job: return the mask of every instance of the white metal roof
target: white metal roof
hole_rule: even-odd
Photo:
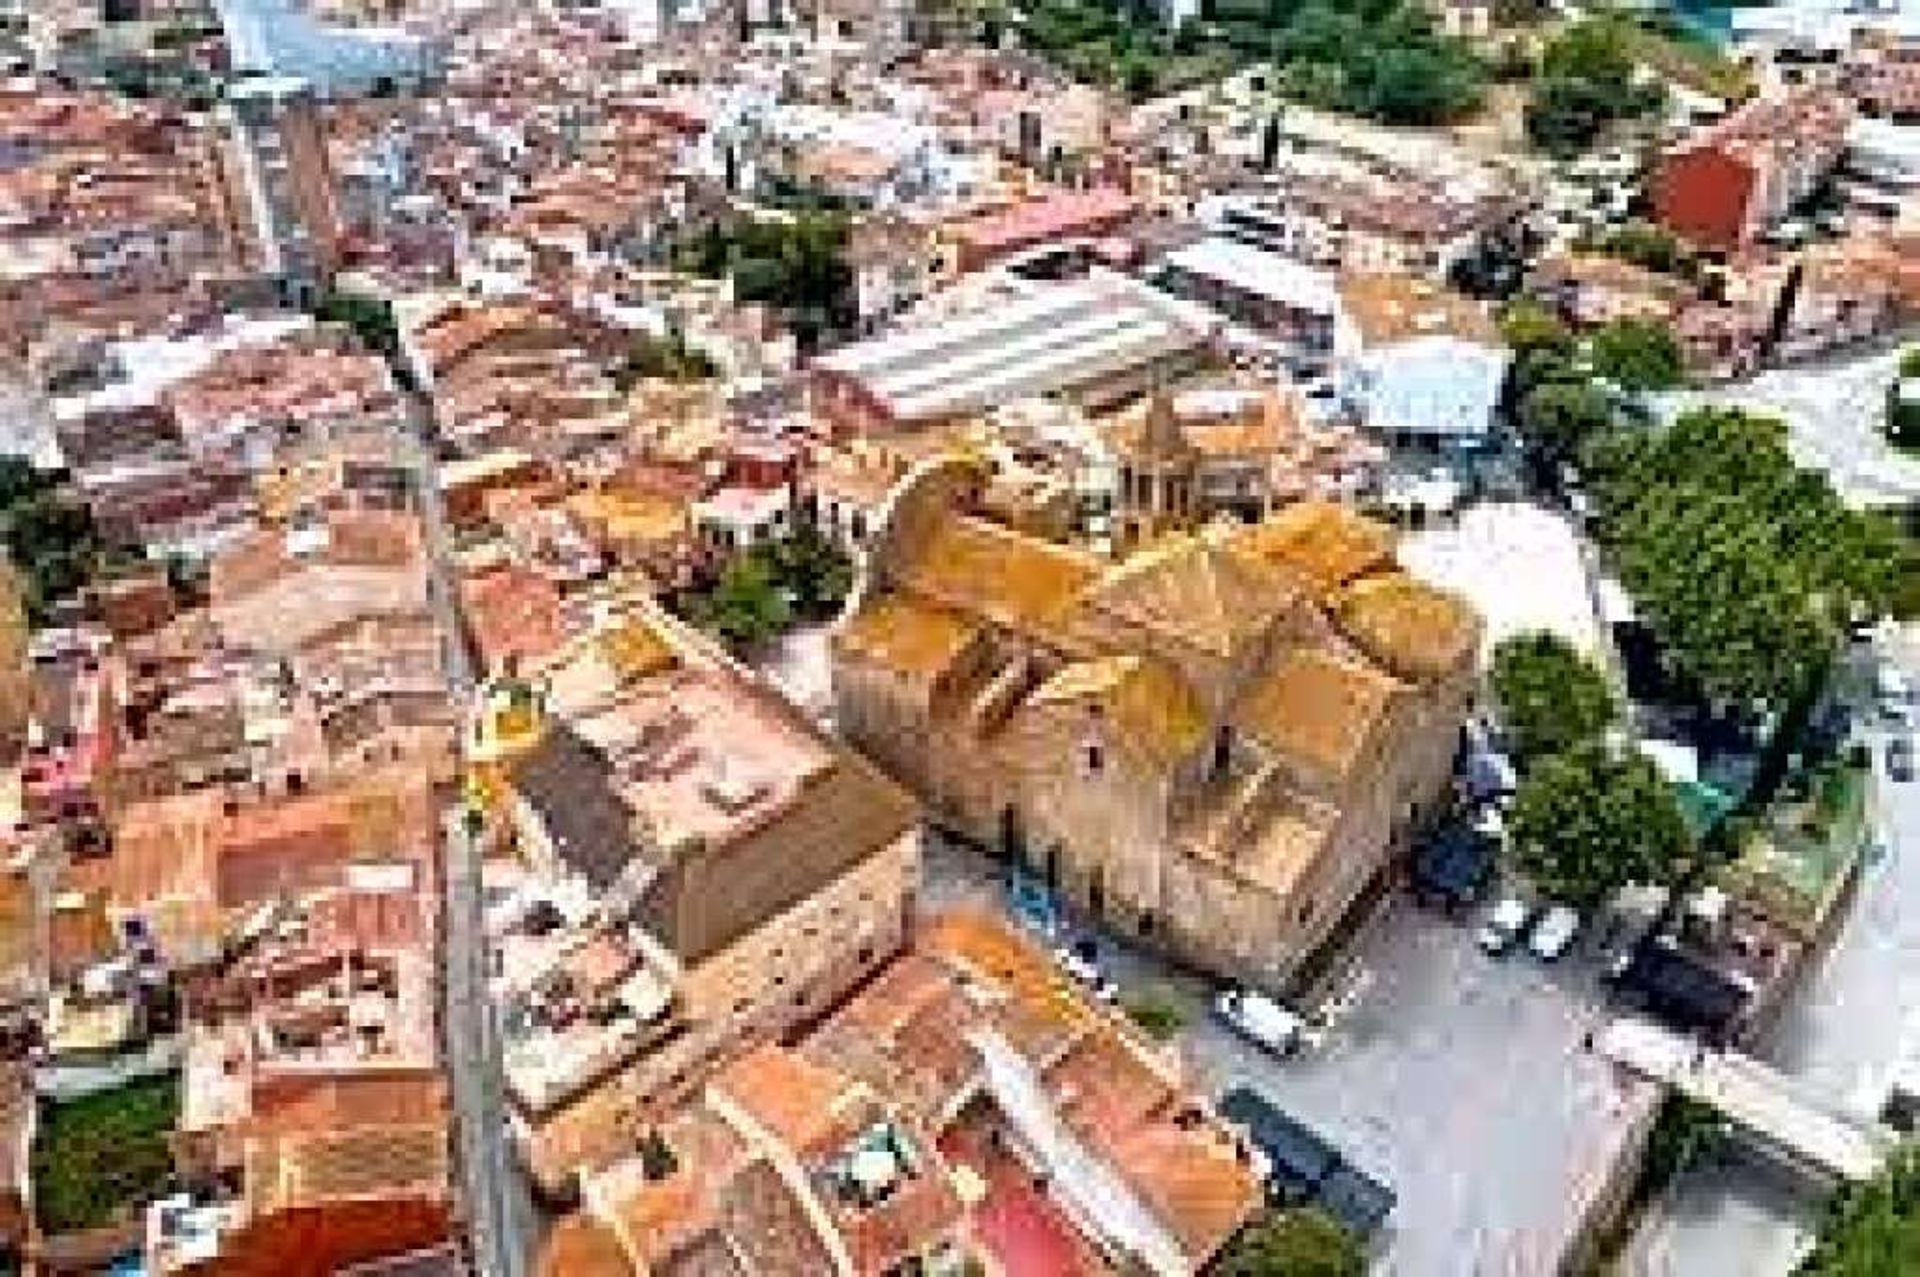
[[[1194,243],[1169,255],[1167,264],[1179,271],[1211,280],[1313,314],[1336,315],[1340,305],[1334,274],[1231,239],[1216,237]]]

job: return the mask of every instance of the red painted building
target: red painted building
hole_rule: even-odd
[[[1663,227],[1696,246],[1730,252],[1746,245],[1755,234],[1752,224],[1758,175],[1753,162],[1710,146],[1666,156],[1655,174],[1651,194],[1656,217]]]
[[[1812,89],[1751,101],[1726,118],[1684,141],[1660,160],[1650,185],[1655,217],[1662,226],[1697,246],[1729,253],[1747,248],[1770,227],[1787,216],[1832,172],[1843,152],[1853,108],[1847,100],[1823,89]]]

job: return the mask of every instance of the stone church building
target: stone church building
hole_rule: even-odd
[[[980,514],[981,471],[964,460],[927,462],[897,490],[872,541],[868,575],[834,639],[833,674],[837,719],[850,740],[923,798],[936,822],[1025,863],[1091,912],[1205,967],[1274,988],[1286,985],[1443,791],[1476,674],[1480,621],[1460,600],[1415,581],[1397,567],[1390,530],[1331,503],[1297,503],[1260,522],[1169,536],[1117,564],[1012,530]]]

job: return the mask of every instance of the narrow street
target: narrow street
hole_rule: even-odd
[[[1886,851],[1864,866],[1855,896],[1827,954],[1819,958],[1753,1053],[1804,1085],[1809,1092],[1859,1113],[1876,1112],[1897,1072],[1920,1065],[1920,782],[1893,783],[1884,773],[1884,729],[1874,729],[1876,826]],[[1723,1161],[1687,1173],[1647,1214],[1627,1256],[1626,1270],[1638,1277],[1783,1277],[1792,1271],[1820,1214],[1822,1187],[1737,1150]],[[1888,652],[1908,673],[1920,673],[1920,643],[1910,632],[1893,641]]]
[[[487,994],[479,850],[466,830],[458,803],[444,812],[445,890],[443,1034],[458,1130],[457,1149],[475,1268],[487,1277],[522,1277],[538,1231],[538,1217],[527,1184],[510,1150],[498,1039]],[[425,441],[431,430],[427,409],[416,399],[409,429],[400,440],[402,455],[413,475],[431,568],[430,598],[443,638],[444,666],[454,702],[464,709],[476,682],[461,640],[450,569],[450,548],[434,456]]]

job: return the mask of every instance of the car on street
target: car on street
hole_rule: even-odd
[[[1411,866],[1411,881],[1415,893],[1421,900],[1445,907],[1467,906],[1479,902],[1494,875],[1496,852],[1494,843],[1465,821],[1454,820],[1442,824],[1416,847]]]
[[[1906,724],[1912,721],[1915,697],[1912,682],[1901,670],[1892,666],[1881,666],[1877,676],[1877,696],[1879,709],[1882,717],[1891,723]]]
[[[1089,937],[1083,936],[1055,949],[1055,959],[1066,973],[1093,994],[1097,1000],[1107,1003],[1117,1001],[1118,988],[1101,966],[1096,943]]]
[[[1904,735],[1896,735],[1887,742],[1885,753],[1885,768],[1890,780],[1902,783],[1912,780],[1914,773],[1914,751],[1911,738]]]
[[[1533,916],[1533,907],[1521,897],[1509,895],[1498,901],[1486,916],[1477,936],[1477,943],[1482,950],[1491,955],[1505,954],[1525,932]]]
[[[1277,1055],[1285,1056],[1297,1050],[1305,1035],[1307,1025],[1302,1017],[1273,999],[1256,991],[1230,987],[1219,992],[1214,999],[1214,1009],[1219,1018],[1250,1040]]]
[[[1236,1087],[1223,1094],[1217,1109],[1222,1118],[1243,1131],[1246,1139],[1259,1154],[1260,1168],[1270,1194],[1282,1204],[1296,1205],[1313,1199],[1339,1163],[1339,1153],[1324,1139],[1262,1095],[1245,1087]]]
[[[1571,946],[1579,931],[1581,920],[1579,913],[1571,907],[1563,904],[1554,904],[1544,912],[1529,934],[1528,949],[1538,958],[1544,961],[1553,961],[1564,955]]]
[[[1379,1230],[1398,1200],[1393,1191],[1354,1166],[1328,1141],[1263,1095],[1243,1086],[1226,1091],[1217,1106],[1221,1118],[1240,1129],[1256,1154],[1255,1162],[1271,1199],[1285,1207],[1313,1203],[1363,1240]]]

